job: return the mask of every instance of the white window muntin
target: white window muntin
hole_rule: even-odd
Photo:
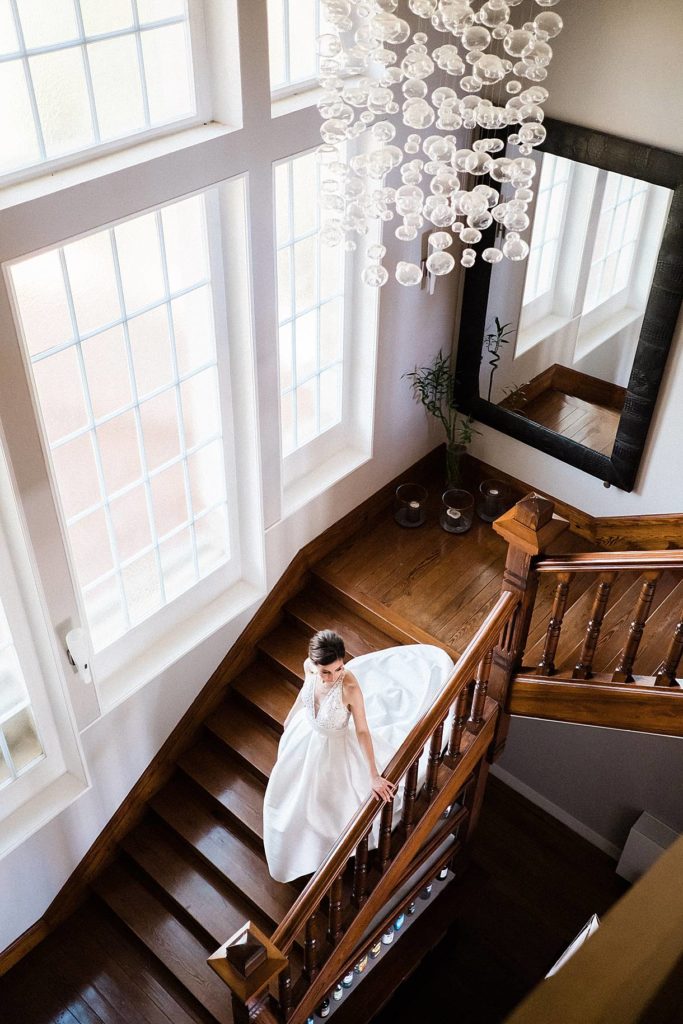
[[[200,0],[169,0],[174,13],[164,17],[140,17],[141,0],[130,0],[131,18],[126,26],[98,32],[87,32],[82,11],[85,0],[73,0],[76,31],[70,38],[49,44],[27,46],[22,29],[18,0],[7,0],[17,45],[11,52],[0,53],[0,69],[16,64],[21,67],[20,81],[25,87],[25,118],[29,119],[34,133],[33,156],[11,166],[0,167],[0,177],[4,183],[19,180],[120,148],[132,139],[152,138],[211,120],[210,89],[205,67],[203,6]],[[42,123],[39,100],[31,72],[31,61],[46,56],[79,51],[82,97],[92,135],[88,141],[56,151],[45,142],[46,125]],[[116,132],[108,132],[99,124],[102,113],[97,111],[97,93],[111,97],[112,89],[95,88],[88,47],[128,39],[134,42],[143,124],[130,123]],[[186,59],[187,91],[186,109],[177,111],[170,116],[155,117],[150,105],[149,76],[144,69],[153,59],[151,53],[145,58],[143,39],[152,33],[177,28],[183,39]],[[164,90],[157,87],[156,92],[163,96]]]
[[[346,382],[347,330],[349,311],[347,260],[342,247],[332,249],[325,247],[318,237],[320,226],[320,214],[317,202],[320,182],[320,167],[315,158],[315,151],[308,151],[279,162],[274,166],[276,231],[278,264],[278,318],[282,454],[285,460],[329,433],[338,434],[348,411],[348,387]],[[308,242],[314,251],[312,301],[301,303],[297,300],[301,274],[297,265],[297,248]],[[304,351],[297,344],[298,332],[303,332],[303,321],[315,324],[315,359],[308,353],[309,370],[300,372],[299,365],[304,359]],[[301,389],[313,390],[315,408],[313,430],[303,431],[298,406]],[[327,358],[321,343],[321,320],[328,317],[337,325],[337,351]],[[303,168],[303,160],[315,178],[315,188],[308,196],[295,195],[295,167]],[[329,381],[333,383],[336,378],[336,395],[321,413],[321,396]],[[309,219],[301,231],[296,230],[302,204],[309,212]],[[322,277],[333,278],[339,278],[321,293]],[[330,447],[331,438],[318,447]],[[286,197],[282,195],[285,180]]]
[[[572,162],[550,154],[544,154],[540,181],[534,209],[534,219],[523,300],[525,319],[530,315],[534,315],[531,307],[538,300],[552,293],[554,288],[568,203],[571,193]]]
[[[224,505],[227,511],[226,546],[231,555],[188,590],[181,592],[168,604],[163,604],[145,620],[131,627],[118,642],[113,642],[94,658],[96,678],[101,681],[115,673],[130,657],[130,651],[146,649],[156,636],[172,627],[174,620],[180,622],[220,595],[239,578],[240,560],[236,532],[237,513],[234,442],[232,427],[228,349],[225,327],[226,319],[222,248],[220,234],[220,202],[217,188],[193,194],[204,199],[207,209],[206,221],[210,274],[192,287],[169,293],[167,273],[165,277],[166,297],[158,303],[140,307],[127,321],[134,320],[150,311],[167,305],[174,299],[203,288],[211,281],[217,360],[199,366],[172,385],[152,391],[144,397],[143,404],[156,396],[200,375],[213,365],[218,371],[221,411],[224,426],[222,459],[226,494],[224,502],[204,509],[195,519],[196,523]],[[134,411],[133,403],[121,407],[94,423],[90,409],[90,426],[58,439],[54,446],[50,445],[42,409],[33,383],[32,394],[36,416],[40,425],[56,505],[59,511],[63,537],[70,560],[75,597],[83,622],[88,622],[83,596],[85,590],[79,585],[68,527],[86,516],[93,508],[83,509],[70,520],[65,513],[50,452],[112,420],[127,410]],[[4,266],[19,336],[23,338],[22,351],[29,379],[32,383],[31,360],[11,279],[11,269],[14,263],[55,250],[56,245]],[[159,219],[165,209],[194,197],[186,197],[145,211],[62,242],[63,247],[100,232],[111,231],[121,225],[152,213]],[[148,478],[153,479],[195,452],[194,448],[154,468]],[[53,354],[88,339],[79,337],[72,307],[70,311],[75,337],[69,341],[45,351]],[[140,484],[139,480],[115,493],[117,500]],[[182,529],[182,525],[161,537],[163,543],[172,539]],[[209,447],[216,440],[212,437],[203,440],[198,449]],[[112,322],[114,326],[127,323],[122,317]],[[94,509],[106,507],[106,501],[93,505]],[[83,375],[82,352],[78,368]],[[91,582],[90,591],[101,578]],[[101,330],[109,330],[112,325],[108,323]],[[140,558],[137,552],[132,561]],[[123,561],[118,568],[126,568]]]

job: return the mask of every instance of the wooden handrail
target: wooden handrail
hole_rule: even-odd
[[[511,618],[519,603],[519,594],[506,591],[501,594],[493,608],[461,655],[450,678],[430,709],[413,728],[383,774],[391,782],[398,783],[419,755],[439,724],[447,717],[450,708],[461,691],[472,679],[480,661],[497,641],[502,629]],[[357,847],[370,830],[378,810],[377,799],[372,795],[361,807],[343,835],[339,839],[291,908],[273,935],[272,942],[284,955],[288,954],[298,933],[318,907],[335,880],[341,875]]]
[[[569,554],[548,555],[534,564],[534,568],[538,573],[621,571],[632,571],[641,572],[670,569],[683,569],[683,550],[661,550],[655,551],[593,552],[581,552]]]

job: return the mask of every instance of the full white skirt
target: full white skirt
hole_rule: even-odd
[[[348,823],[371,792],[369,771],[352,722],[344,729],[324,730],[315,721],[307,709],[302,706],[292,718],[280,741],[277,761],[273,769],[264,798],[264,846],[271,875],[276,880],[285,882],[316,871]],[[346,666],[356,676],[362,691],[378,769],[382,772],[415,724],[429,708],[452,672],[454,664],[444,650],[428,645],[394,647],[351,660]],[[396,811],[402,799],[399,792],[395,804]]]

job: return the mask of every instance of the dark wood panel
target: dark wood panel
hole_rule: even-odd
[[[263,782],[244,770],[240,763],[227,756],[225,750],[208,738],[201,740],[179,760],[179,766],[184,774],[190,778],[235,821],[239,824],[257,841],[263,841],[263,798],[265,790]]]
[[[276,759],[278,742],[277,735],[251,715],[239,703],[232,701],[226,701],[206,721],[207,728],[228,746],[244,763],[247,767],[255,771],[266,783]]]

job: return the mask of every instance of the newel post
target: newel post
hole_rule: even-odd
[[[553,517],[554,506],[552,502],[532,492],[493,523],[493,529],[509,544],[501,590],[519,594],[520,604],[505,628],[497,645],[494,649],[488,688],[489,695],[497,701],[501,708],[492,750],[492,760],[497,760],[504,747],[509,726],[509,715],[504,713],[511,679],[520,668],[525,648],[538,585],[537,574],[534,570],[534,561],[547,550],[548,545],[567,529],[569,524],[564,520]]]
[[[268,996],[268,985],[285,970],[288,978],[289,961],[252,922],[247,922],[208,959],[208,964],[231,990],[233,1019],[236,1024],[246,1024],[261,1011]],[[286,983],[284,988],[287,992],[289,987]]]

